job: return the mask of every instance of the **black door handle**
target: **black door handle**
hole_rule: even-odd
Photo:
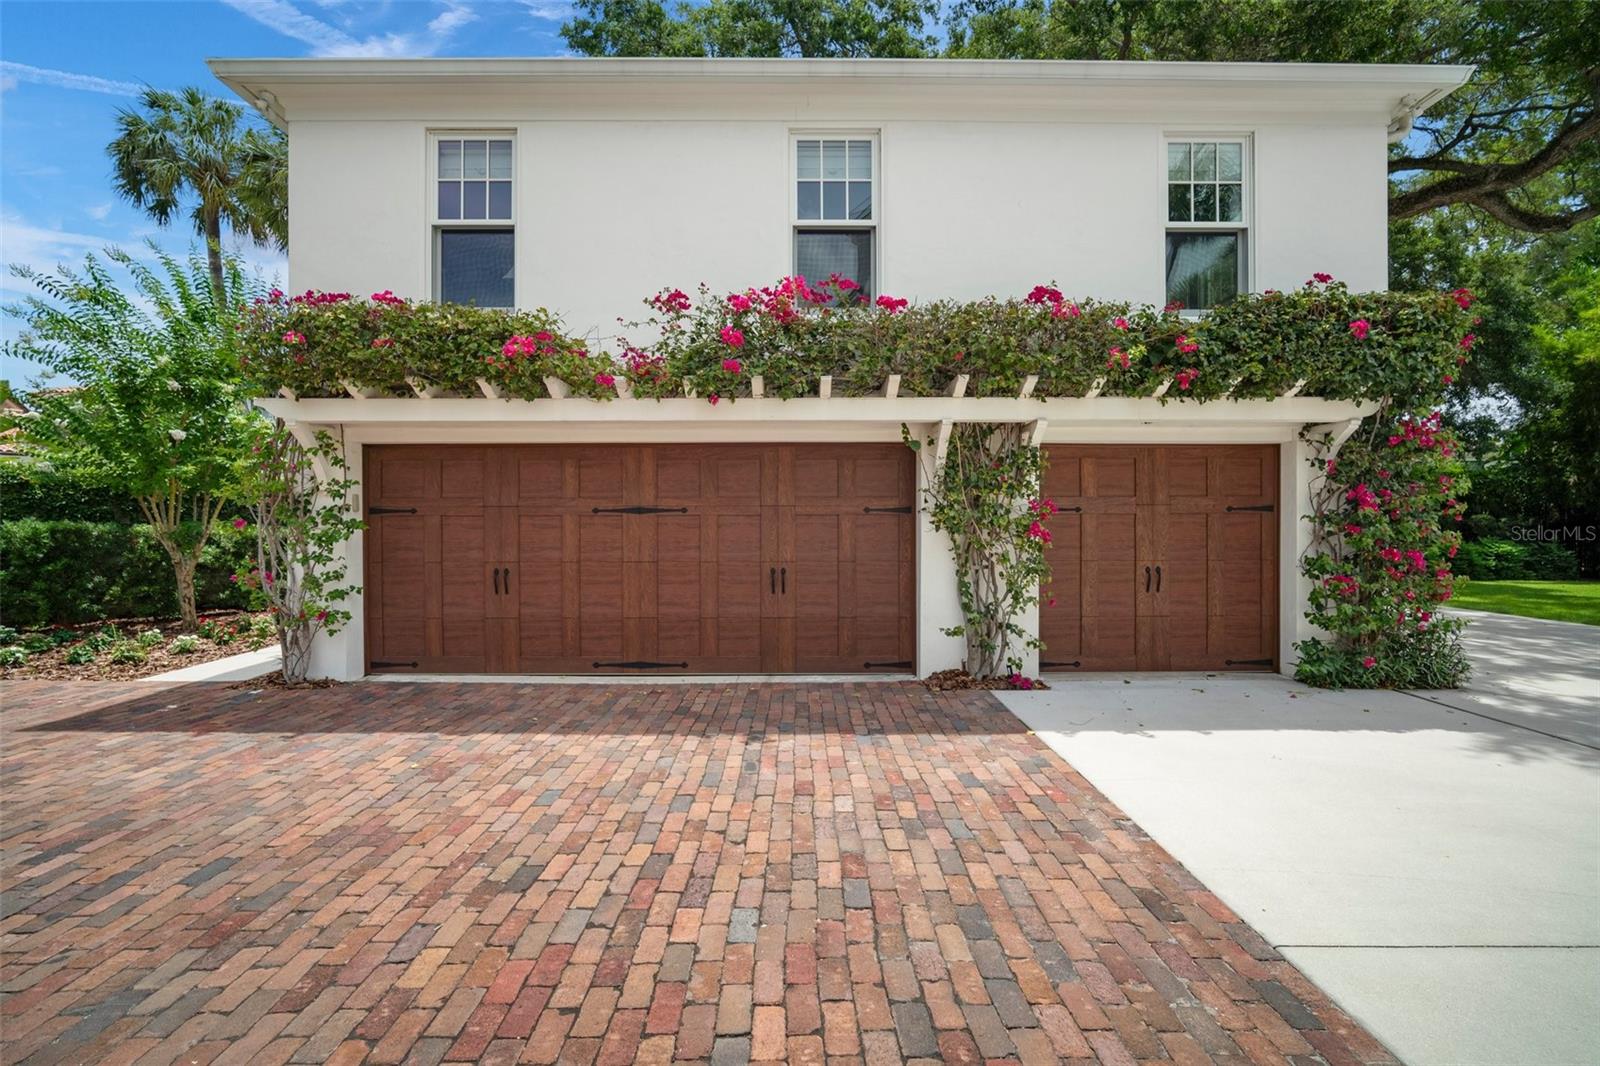
[[[769,568],[769,592],[775,595],[777,591],[776,580],[776,568]]]
[[[1151,589],[1151,567],[1147,566],[1144,569],[1146,579],[1145,592],[1148,593]]]
[[[1161,579],[1162,571],[1159,565],[1155,567],[1155,574],[1156,582],[1155,589],[1158,594],[1161,590]]]
[[[503,594],[509,595],[510,591],[511,568],[506,566],[503,570]]]
[[[494,589],[494,595],[500,595],[500,569],[496,567],[493,571]]]
[[[786,594],[786,567],[784,568],[780,568],[780,586],[782,594]]]

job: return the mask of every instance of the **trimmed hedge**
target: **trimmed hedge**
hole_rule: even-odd
[[[29,518],[0,522],[0,619],[12,627],[83,623],[107,618],[175,616],[177,612],[176,588],[171,562],[146,525]],[[224,525],[215,529],[203,553],[196,580],[200,610],[248,607],[248,593],[231,582],[231,575],[254,552],[254,534]]]
[[[136,502],[123,490],[92,482],[81,477],[63,473],[46,466],[25,460],[17,461],[0,461],[0,519],[8,521],[25,518],[122,523],[134,523],[142,520]]]
[[[1490,537],[1465,542],[1460,548],[1454,564],[1454,571],[1463,576],[1484,580],[1555,580],[1576,579],[1579,575],[1578,559],[1573,552],[1557,543],[1536,541],[1518,541]]]

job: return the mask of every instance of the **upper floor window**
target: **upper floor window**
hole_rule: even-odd
[[[432,170],[434,293],[436,300],[491,307],[511,307],[514,302],[514,139],[504,135],[439,134],[433,137]]]
[[[874,294],[878,197],[876,138],[862,135],[802,136],[793,139],[793,193],[791,201],[793,232],[793,272],[810,280],[824,279],[836,273],[861,285],[861,294],[868,299]]]
[[[1234,297],[1247,288],[1246,262],[1248,227],[1247,140],[1220,139],[1172,139],[1167,142],[1167,214],[1165,260],[1167,301],[1187,309],[1207,309]]]

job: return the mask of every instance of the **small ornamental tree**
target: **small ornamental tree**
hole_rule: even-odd
[[[238,370],[235,309],[217,298],[209,265],[197,256],[184,263],[157,253],[155,267],[113,249],[105,257],[131,275],[131,292],[117,287],[106,264],[91,254],[80,269],[47,274],[14,265],[11,272],[40,290],[6,312],[22,322],[22,333],[2,346],[6,355],[38,363],[76,383],[68,388],[31,390],[26,396],[35,414],[20,420],[25,448],[61,470],[130,494],[173,565],[182,624],[187,631],[198,627],[194,574],[220,512],[236,488],[234,476],[255,417],[245,408]],[[224,271],[228,291],[241,292],[242,274],[231,260]]]
[[[353,513],[351,495],[358,483],[344,476],[347,467],[336,441],[324,431],[318,434],[312,447],[303,446],[281,424],[259,430],[241,475],[241,492],[253,520],[235,519],[237,527],[253,526],[257,541],[255,561],[238,572],[234,580],[264,597],[277,633],[285,682],[293,684],[305,681],[313,643],[318,634],[337,634],[353,615],[341,605],[359,588],[348,583],[343,545],[365,526]],[[325,469],[325,476],[318,477],[317,466]]]
[[[1028,438],[1026,426],[965,423],[952,427],[943,468],[934,471],[925,495],[932,526],[950,536],[955,557],[963,624],[943,631],[966,639],[966,670],[980,678],[1008,675],[1020,685],[1021,649],[1041,646],[1016,620],[1039,600],[1041,588],[1050,575],[1044,552],[1052,536],[1046,524],[1055,511],[1053,501],[1041,497],[1043,454]],[[924,444],[902,429],[906,444],[921,454]]]

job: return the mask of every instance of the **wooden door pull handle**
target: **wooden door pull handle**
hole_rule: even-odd
[[[1146,579],[1145,590],[1146,593],[1150,592],[1151,588],[1151,576],[1152,574],[1151,567],[1147,566],[1144,569]]]
[[[1155,586],[1155,590],[1158,594],[1161,590],[1161,582],[1162,570],[1159,565],[1155,567],[1155,577],[1156,581]]]

